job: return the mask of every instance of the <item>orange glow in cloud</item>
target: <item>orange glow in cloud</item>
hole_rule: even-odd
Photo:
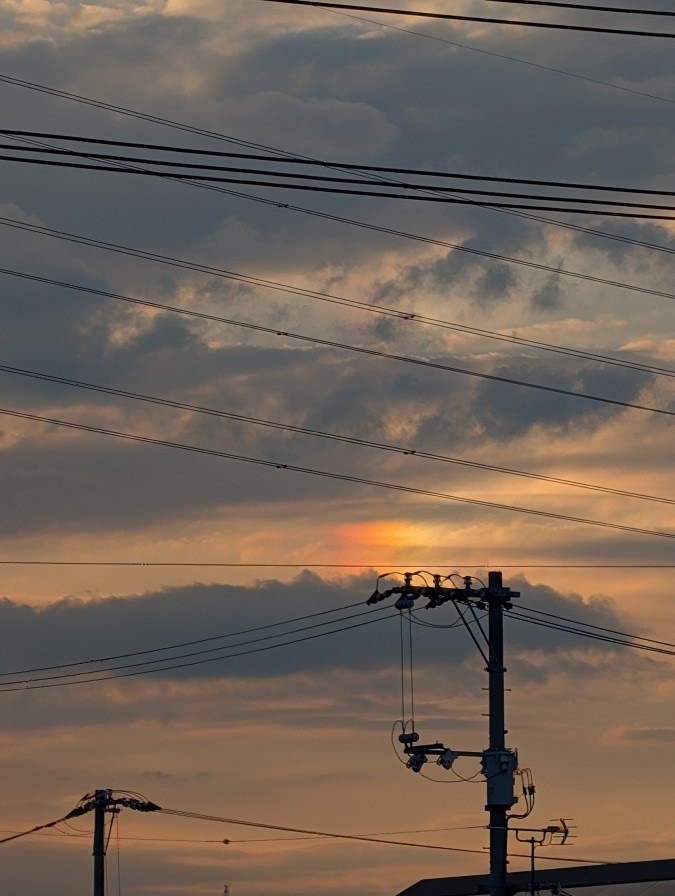
[[[344,546],[351,551],[358,547],[368,548],[401,547],[409,548],[416,546],[435,543],[437,539],[432,527],[409,522],[385,520],[343,525],[339,527],[336,534]]]

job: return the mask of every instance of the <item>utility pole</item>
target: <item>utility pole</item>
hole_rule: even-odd
[[[105,836],[105,814],[112,797],[111,790],[96,790],[93,795],[94,827],[94,836],[93,849],[94,865],[93,896],[105,896],[105,855],[106,851]]]
[[[485,808],[489,815],[490,857],[490,896],[508,896],[507,871],[509,811],[517,800],[514,787],[514,777],[518,767],[517,752],[506,747],[504,680],[506,670],[504,666],[503,619],[504,610],[512,608],[511,599],[521,595],[503,586],[501,571],[489,572],[488,585],[475,589],[472,577],[464,577],[464,588],[444,585],[451,577],[433,576],[433,584],[413,585],[413,578],[424,576],[420,573],[404,573],[404,584],[381,592],[377,588],[366,603],[373,604],[394,595],[399,595],[394,606],[401,612],[410,611],[419,598],[430,598],[425,608],[432,609],[448,601],[466,606],[485,642],[480,642],[460,612],[460,618],[465,625],[485,662],[488,675],[489,713],[489,747],[482,751],[456,751],[439,742],[432,744],[419,744],[419,734],[414,731],[402,733],[399,738],[409,759],[407,765],[413,772],[419,772],[430,756],[436,756],[438,765],[450,770],[456,758],[463,756],[481,757],[481,770],[486,779],[487,796]],[[483,631],[476,609],[488,611],[488,633]]]
[[[105,819],[106,813],[113,815],[118,814],[123,807],[143,812],[159,811],[160,807],[149,801],[140,799],[123,791],[114,791],[110,789],[97,790],[84,796],[75,809],[66,818],[82,816],[90,811],[94,812],[93,856],[94,860],[93,891],[93,896],[105,896],[105,862],[106,850]]]
[[[490,787],[494,776],[499,776],[502,769],[502,757],[508,754],[506,748],[504,681],[503,611],[507,601],[502,584],[502,573],[489,571],[488,586],[485,598],[488,608],[488,648],[489,702],[489,746],[486,758],[487,802],[486,809],[489,813],[490,823],[490,896],[507,896],[506,878],[508,845],[507,812],[515,801],[512,787],[510,794],[503,788]],[[515,766],[510,774],[512,781]]]

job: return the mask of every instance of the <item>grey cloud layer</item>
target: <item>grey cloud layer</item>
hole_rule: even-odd
[[[37,610],[5,599],[0,604],[0,644],[4,671],[91,659],[103,655],[130,653],[217,635],[226,635],[304,615],[356,604],[354,608],[334,614],[336,620],[367,609],[365,602],[372,590],[374,578],[363,576],[347,584],[332,583],[307,572],[290,584],[271,580],[255,586],[199,585],[128,598],[109,598],[90,601],[67,599]],[[398,624],[395,619],[351,631],[213,664],[190,666],[168,673],[170,677],[209,677],[307,673],[334,668],[354,671],[396,666],[398,660]],[[516,578],[510,585],[523,591],[522,603],[540,610],[573,617],[578,621],[618,628],[622,623],[608,598],[585,602],[576,595],[566,596]],[[473,653],[472,644],[462,628],[451,631],[418,630],[417,639],[424,641],[423,662],[435,664],[448,661],[448,638],[452,643],[451,662],[460,665]],[[509,627],[509,640],[513,649],[565,650],[570,636],[513,622]],[[286,631],[334,619],[331,615],[279,627],[280,640],[290,640],[363,621],[366,617],[286,635]],[[277,633],[273,629],[214,643],[179,649],[165,656],[216,647],[238,652],[236,644]],[[420,615],[423,622],[440,625],[456,621],[451,608]],[[245,650],[276,643],[274,639],[239,648]],[[383,617],[392,611],[380,606]],[[203,657],[185,657],[186,663]]]

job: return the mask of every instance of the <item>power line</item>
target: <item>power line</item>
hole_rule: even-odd
[[[163,144],[115,140],[60,133],[0,128],[0,134],[17,137],[31,137],[133,149],[144,149],[183,155],[192,155],[289,165],[299,165],[310,168],[317,167],[344,172],[388,174],[401,174],[445,180],[450,179],[532,186],[668,197],[675,197],[675,191],[617,185],[472,174],[450,171],[434,171],[418,168],[371,165],[310,158],[302,156],[280,156],[278,149],[275,155],[255,153],[229,152]],[[0,149],[12,149],[23,152],[42,153],[71,156],[82,156],[92,159],[123,161],[221,171],[263,173],[264,169],[233,167],[229,165],[211,165],[153,158],[117,155],[55,147],[37,142],[35,146],[17,147],[12,144],[0,144]],[[427,187],[431,185],[394,180],[384,181],[378,183],[399,187]],[[326,174],[319,179],[341,183],[371,183],[372,181],[347,180]],[[460,188],[453,186],[445,189],[461,192]],[[298,174],[292,176],[305,177],[310,175]],[[291,176],[289,172],[281,172],[285,176]],[[519,198],[522,194],[512,194]]]
[[[579,392],[549,385],[516,379],[516,378],[487,373],[427,360],[315,337],[242,321],[220,318],[221,322],[236,327],[329,348],[333,348],[380,359],[410,364],[429,369],[459,374],[464,376],[576,398],[622,408],[642,411],[675,418],[675,411],[621,400],[584,392]],[[11,374],[52,381],[100,392],[119,395],[161,405],[167,405],[196,411],[198,407],[166,399],[162,399],[107,387],[12,367],[8,365],[0,365],[0,370]],[[198,412],[218,416],[222,415],[214,409],[200,408]]]
[[[385,305],[376,305],[363,301],[260,278],[245,274],[220,269],[220,276],[256,287],[284,293],[388,317],[392,317],[398,320],[457,332],[548,352],[670,378],[675,378],[674,369],[619,358],[488,330],[428,316],[413,311],[396,309]],[[0,275],[4,275],[64,288],[164,311],[216,322],[228,323],[228,319],[217,315],[129,296],[70,282],[0,267]]]
[[[164,808],[152,803],[147,804],[152,808],[145,811],[154,811],[166,815],[267,830],[305,835],[318,839],[355,841],[387,845],[477,854],[484,856],[485,850],[474,849],[383,839],[377,835],[365,835],[361,834],[328,832],[246,820],[198,813],[180,809]],[[82,815],[86,809],[79,805],[73,811],[63,818],[45,825],[41,825],[0,841],[1,843],[37,832],[47,827],[51,827],[76,815]],[[547,860],[603,865],[608,863],[603,861],[575,858],[546,856]],[[460,830],[484,828],[484,825],[467,828],[456,828],[447,830]],[[409,832],[414,833],[431,832],[444,829],[432,829]],[[529,858],[529,855],[510,854],[516,857]],[[239,841],[212,841],[226,843]],[[160,839],[158,838],[131,838],[135,839]]]
[[[485,856],[485,850],[480,850],[396,841],[390,841],[358,834],[342,834],[296,828],[285,826],[203,814],[183,810],[158,807],[158,811],[163,814],[200,820],[259,828],[289,833],[305,834],[320,837],[381,843],[391,845],[408,846],[429,849],[439,849],[447,851],[473,853]],[[601,861],[552,857],[548,856],[549,860],[596,864],[602,865],[608,863]],[[529,854],[523,856],[510,852],[512,856],[529,858]]]
[[[1,677],[24,675],[38,672],[59,670],[153,654],[240,636],[289,625],[361,606],[359,602],[339,607],[238,631],[137,651],[52,665],[0,672]],[[518,604],[519,619],[526,621],[521,613],[527,613],[556,620],[552,625],[560,630],[582,634],[587,630],[631,640],[616,641],[612,638],[610,643],[620,643],[629,646],[640,646],[633,642],[643,642],[660,647],[675,648],[675,643],[650,638],[527,607]],[[231,646],[240,647],[277,637],[282,637],[321,626],[344,622],[377,612],[380,608],[355,614],[266,637],[243,642]],[[180,657],[168,657],[142,664],[129,664],[108,669],[92,670],[82,673],[74,673],[63,676],[53,676],[43,679],[31,679],[30,683],[43,680],[72,677],[145,665],[199,655],[211,651],[200,651]],[[460,622],[449,625],[436,625],[414,618],[415,622],[426,627],[437,628],[457,628]],[[7,685],[19,683],[10,680]],[[388,833],[409,833],[405,831]],[[215,650],[231,648],[223,647]]]
[[[75,94],[5,75],[0,75],[0,82],[17,86],[124,115],[182,131],[241,146],[273,152],[280,156],[291,158],[303,158],[309,161],[317,161],[310,157],[294,154],[278,148],[256,143],[161,117],[156,116]],[[361,222],[289,204],[281,204],[256,196],[201,183],[193,182],[194,186],[279,208],[382,232],[390,232],[396,235],[428,242],[436,242],[430,239]],[[585,228],[576,224],[544,218],[528,213],[505,209],[491,209],[489,205],[476,206],[499,213],[506,214],[611,240],[663,251],[673,251],[668,248],[606,232],[595,228]],[[479,251],[438,241],[438,244],[465,251]],[[551,268],[549,272],[561,275],[565,272],[557,268]],[[488,53],[490,52],[468,47],[464,48]],[[527,264],[527,262],[513,260],[517,263]],[[334,13],[342,16],[349,15],[345,13]],[[490,55],[500,56],[501,54],[491,53]],[[571,74],[562,70],[562,74]],[[532,65],[536,63],[524,63]]]
[[[417,191],[421,189],[426,192],[398,193],[385,192],[381,190],[371,190],[301,183],[295,183],[247,178],[195,174],[191,172],[181,173],[158,171],[130,166],[110,166],[42,159],[32,159],[0,155],[0,160],[37,165],[132,175],[156,177],[198,185],[199,181],[281,189],[288,189],[335,195],[343,195],[393,199],[397,200],[429,202],[482,207],[487,204],[493,209],[525,209],[570,214],[663,221],[673,220],[673,215],[663,215],[638,210],[629,212],[606,207],[606,205],[674,211],[675,206],[668,206],[614,201],[609,203],[599,200],[570,198],[566,197],[561,201],[574,202],[596,203],[603,207],[590,208],[542,205],[542,201],[552,201],[546,196],[536,203],[500,202],[490,197],[508,195],[458,189],[454,192],[483,193],[487,198],[483,200],[457,197],[450,195],[430,195],[427,188],[407,186]],[[435,187],[435,193],[443,188]]]
[[[609,634],[662,646],[675,648],[675,643],[657,640],[598,625],[573,619],[533,608],[529,608],[519,603],[518,608],[519,611],[546,617],[568,624],[580,626]]]
[[[306,6],[340,10],[344,9],[398,15],[429,18],[450,21],[469,22],[530,27],[579,32],[609,34],[629,36],[664,38],[675,38],[675,33],[646,31],[633,29],[620,29],[607,27],[578,25],[538,21],[516,20],[441,13],[353,4],[324,2],[324,0],[259,0],[259,2],[273,2],[291,5]]]
[[[318,438],[330,441],[394,453],[400,455],[456,465],[498,473],[517,476],[577,488],[660,503],[674,505],[675,499],[636,492],[543,474],[535,473],[454,457],[417,448],[400,446],[268,420],[175,400],[149,395],[55,375],[0,364],[0,372],[95,392],[159,406],[185,410],[199,414]]]
[[[191,568],[280,569],[301,569],[305,570],[324,569],[359,569],[376,570],[393,566],[396,562],[347,563],[308,563],[267,562],[149,561],[73,560],[26,559],[18,560],[0,559],[0,566],[101,567]],[[621,570],[675,569],[675,564],[622,564],[618,563],[604,564],[533,564],[529,563],[509,564],[496,562],[488,565],[507,569],[598,569]],[[433,562],[426,561],[418,565],[428,567],[441,566],[447,561]],[[470,567],[487,568],[488,564],[482,563],[465,563]]]
[[[652,10],[645,10],[637,8],[615,7],[611,7],[587,4],[562,2],[555,2],[555,0],[483,0],[486,2],[506,3],[509,5],[525,5],[543,7],[558,8],[566,10],[577,10],[624,14],[643,16],[650,16],[671,17],[675,16],[675,12],[670,11]]]
[[[369,231],[397,236],[430,245],[435,245],[466,253],[473,256],[513,264],[545,273],[627,290],[637,293],[675,300],[675,293],[643,287],[592,275],[475,248],[413,233],[287,203],[280,203],[264,198],[215,187],[210,187],[218,191],[273,207],[292,211],[361,228]],[[6,217],[0,217],[0,224],[7,227],[136,257],[217,276],[224,276],[218,268],[185,261],[171,257],[101,240],[29,223]]]
[[[519,380],[512,377],[501,376],[411,357],[304,335],[222,317],[192,312],[194,316],[212,319],[232,326],[318,345],[401,362],[511,385],[608,404],[614,406],[645,411],[668,416],[675,416],[675,411],[640,404],[587,393],[583,393],[547,385]],[[116,246],[112,250],[170,264],[206,272],[219,270],[184,262],[176,262],[167,257]],[[158,303],[137,302],[168,310],[178,310],[170,306],[162,305]],[[77,237],[76,241],[91,245],[98,241]],[[101,243],[100,248],[111,248],[112,244]],[[0,223],[7,223],[8,219],[0,218]],[[111,297],[124,298],[113,294],[105,294]],[[62,235],[67,240],[74,235]],[[17,226],[18,222],[13,222],[8,226]],[[103,295],[103,290],[95,293]],[[29,226],[21,229],[33,229]],[[44,228],[37,228],[40,233]],[[54,235],[50,230],[47,235]]]
[[[344,474],[227,452],[134,434],[7,409],[0,409],[0,414],[17,418],[56,425],[75,430],[110,436],[124,440],[166,447],[198,454],[243,462],[259,466],[316,476],[326,479],[376,487],[408,494],[456,502],[474,506],[487,507],[567,522],[571,522],[662,538],[675,539],[675,533],[630,526],[606,521],[595,520],[549,511],[539,510],[449,494],[432,490]]]
[[[359,602],[276,622],[257,626],[251,628],[163,646],[144,650],[100,657],[60,664],[0,672],[1,677],[21,675],[67,668],[71,668],[129,658],[186,647],[239,636],[289,625],[323,616],[328,615],[363,606],[362,602]],[[330,624],[343,621],[342,617],[322,624]],[[364,614],[353,614],[344,618],[351,619]],[[283,632],[279,637],[289,633]]]
[[[27,680],[17,687],[15,682],[5,682],[0,685],[0,693],[74,686],[158,673],[184,668],[192,667],[259,653],[304,642],[358,628],[380,622],[398,615],[394,613],[328,631],[305,636],[278,643],[220,656],[172,664],[161,667],[138,669],[134,671],[118,671],[113,674],[87,678],[75,676],[80,673],[75,673],[66,681],[62,680],[65,676],[58,675],[39,679]],[[139,665],[150,665],[146,663],[115,667],[122,670]],[[91,676],[96,674],[93,670]]]
[[[403,33],[439,42],[462,49],[549,72],[562,75],[611,89],[641,97],[671,104],[675,104],[675,100],[662,96],[605,81],[600,79],[567,70],[554,67],[502,53],[472,46],[448,39],[438,35],[421,32],[399,26],[380,20],[375,20],[361,16],[333,10],[325,10],[331,14],[378,26]],[[555,220],[546,222],[555,225]]]
[[[167,657],[163,657],[96,669],[88,669],[84,671],[63,673],[23,680],[11,680],[0,683],[0,687],[11,689],[13,685],[22,684],[33,685],[40,682],[69,679],[73,680],[86,676],[135,668],[143,668],[160,664],[214,653],[277,639],[327,626],[345,622],[371,615],[373,611],[352,614],[336,619],[309,624],[282,632],[241,641],[233,645],[221,645]],[[81,666],[104,662],[104,658],[86,661],[52,666],[15,673],[9,672],[1,673],[3,677],[18,674],[26,674],[36,671],[56,670]],[[120,655],[110,659],[131,658],[177,649],[176,645]],[[239,635],[234,633],[230,635],[223,635],[212,638],[199,639],[185,644],[196,645]],[[223,654],[211,657],[210,662],[246,654],[245,653]],[[319,633],[316,637],[321,637],[353,628],[348,626]],[[270,644],[260,650],[273,649],[296,641],[285,641],[279,644]],[[251,631],[266,630],[266,625]],[[178,664],[169,668],[179,668],[184,664]],[[150,668],[145,671],[155,671]]]

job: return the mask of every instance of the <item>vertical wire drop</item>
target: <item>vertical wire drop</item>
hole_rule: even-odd
[[[403,613],[399,611],[400,627],[400,646],[401,668],[401,722],[403,731],[405,732],[406,723],[405,696],[405,668],[404,645],[403,622]]]
[[[413,656],[413,636],[412,613],[410,609],[408,611],[409,639],[409,668],[410,690],[411,715],[412,723],[412,730],[415,731],[415,716],[414,693],[414,679]]]

